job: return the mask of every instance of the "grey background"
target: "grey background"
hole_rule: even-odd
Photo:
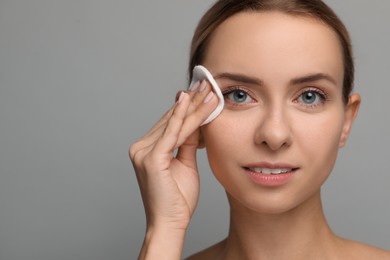
[[[130,144],[145,133],[149,128],[172,103],[177,90],[185,88],[189,45],[195,25],[212,0],[185,1],[181,0],[152,1],[54,0],[0,0],[0,260],[93,259],[135,259],[143,239],[145,225],[143,208],[136,180],[126,152]],[[363,97],[362,107],[347,147],[343,149],[333,174],[324,188],[324,203],[329,222],[338,234],[390,250],[390,186],[389,161],[390,147],[389,88],[390,2],[385,0],[327,0],[348,26],[354,42],[356,61],[356,89]],[[203,150],[199,161],[201,172],[201,193],[200,202],[188,233],[184,251],[185,256],[222,239],[227,234],[228,210],[224,192],[211,174]]]

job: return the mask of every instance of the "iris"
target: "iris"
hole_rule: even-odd
[[[233,101],[237,103],[242,103],[246,102],[248,98],[248,94],[241,90],[235,90],[228,94],[228,98]]]
[[[303,93],[302,94],[300,98],[301,101],[306,104],[311,105],[315,104],[321,101],[321,97],[320,94],[314,91],[307,91]]]

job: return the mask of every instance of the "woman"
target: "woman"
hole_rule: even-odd
[[[350,40],[344,25],[321,0],[219,0],[203,17],[196,30],[192,43],[189,71],[191,78],[193,66],[200,64],[208,68],[224,95],[225,106],[221,114],[209,124],[201,124],[216,108],[218,99],[207,81],[198,82],[187,92],[181,92],[176,103],[146,135],[131,146],[129,153],[136,172],[145,208],[147,220],[147,230],[143,246],[140,253],[140,259],[180,259],[186,230],[197,203],[199,192],[199,178],[196,161],[196,150],[201,147],[206,148],[210,166],[215,176],[226,191],[231,210],[229,236],[219,243],[189,258],[196,259],[390,259],[389,252],[338,237],[331,231],[324,217],[321,201],[320,188],[333,169],[339,148],[344,146],[359,108],[360,98],[359,94],[351,94],[354,72]]]

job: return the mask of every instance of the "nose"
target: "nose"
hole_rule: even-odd
[[[285,111],[280,107],[273,107],[275,108],[265,110],[265,115],[259,119],[259,123],[255,135],[255,143],[259,145],[264,145],[268,147],[271,151],[276,151],[282,148],[290,146],[292,141],[292,137],[291,126]]]

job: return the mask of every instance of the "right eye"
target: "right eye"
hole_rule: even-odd
[[[234,88],[236,89],[232,89],[228,90],[223,94],[225,98],[225,100],[234,104],[240,105],[254,102],[254,100],[245,90],[238,88]]]

